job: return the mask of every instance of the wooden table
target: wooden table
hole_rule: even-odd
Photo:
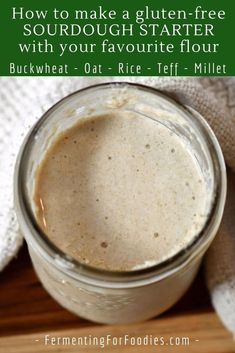
[[[159,317],[145,322],[129,325],[114,326],[93,324],[66,311],[53,300],[42,287],[33,270],[25,244],[17,257],[0,276],[0,353],[77,352],[126,352],[130,353],[149,352],[179,352],[224,353],[235,352],[235,344],[230,333],[225,329],[212,309],[207,291],[204,284],[202,273],[198,275],[193,285],[185,296],[171,309]],[[136,337],[148,335],[163,336],[166,341],[172,336],[176,337],[190,337],[190,345],[172,346],[168,345],[160,346],[119,346],[109,345],[102,349],[98,346],[49,345],[45,346],[44,341],[45,335],[60,337],[73,337],[95,336],[99,337],[111,334],[116,337],[127,335]]]

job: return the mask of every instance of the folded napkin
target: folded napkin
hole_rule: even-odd
[[[235,209],[235,83],[235,77],[214,78],[200,77],[81,77],[0,77],[0,99],[1,103],[0,118],[0,238],[0,269],[1,271],[16,254],[22,242],[22,237],[19,232],[13,205],[13,173],[16,156],[23,139],[29,129],[52,104],[73,91],[88,85],[110,81],[122,81],[137,82],[155,87],[170,93],[178,98],[181,102],[194,108],[204,116],[213,129],[221,145],[229,171],[228,196],[223,220],[217,236],[205,257],[205,276],[213,304],[222,321],[231,332],[235,333],[235,218],[233,213]]]

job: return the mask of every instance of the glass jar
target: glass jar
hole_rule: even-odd
[[[46,112],[29,133],[20,150],[15,169],[15,206],[21,230],[27,242],[31,258],[36,272],[46,290],[64,307],[76,314],[93,321],[112,324],[133,322],[148,319],[161,313],[173,305],[185,292],[192,282],[197,272],[203,256],[216,234],[222,217],[226,193],[226,172],[222,152],[214,134],[201,115],[189,107],[183,106],[166,95],[152,88],[140,84],[120,83],[109,83],[88,87],[74,93],[63,99]],[[57,134],[73,125],[76,121],[84,116],[96,114],[116,109],[135,112],[159,121],[169,127],[189,144],[196,158],[207,183],[211,201],[208,219],[199,233],[194,237],[192,241],[174,255],[160,263],[146,268],[120,272],[102,270],[80,263],[64,253],[53,244],[42,231],[36,221],[33,194],[35,178],[35,172],[46,151]]]

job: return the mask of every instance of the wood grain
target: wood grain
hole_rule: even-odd
[[[183,352],[224,353],[235,352],[235,345],[231,335],[222,325],[211,307],[208,294],[203,281],[202,273],[200,273],[193,285],[185,296],[171,309],[159,317],[142,323],[118,326],[100,325],[86,321],[66,311],[53,300],[42,287],[33,270],[25,244],[17,257],[0,276],[0,353],[11,353],[69,352],[127,352],[132,353],[137,352]],[[190,346],[125,346],[108,346],[103,349],[97,346],[62,346],[44,345],[44,336],[49,335],[58,337],[65,336],[74,337],[95,336],[99,337],[111,334],[120,337],[127,335],[136,337],[145,335],[162,336],[167,341],[170,336],[190,336]]]

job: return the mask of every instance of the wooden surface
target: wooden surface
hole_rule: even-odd
[[[171,309],[159,317],[148,321],[132,325],[112,326],[95,324],[77,317],[60,307],[47,293],[42,287],[33,270],[25,244],[17,257],[0,276],[0,353],[78,352],[126,352],[130,353],[147,352],[183,352],[222,353],[235,352],[235,344],[231,336],[222,325],[211,307],[207,291],[204,284],[202,273],[200,273],[193,285],[185,296]],[[166,342],[171,336],[190,337],[190,346],[184,346],[142,346],[116,346],[110,345],[102,349],[97,346],[80,346],[44,345],[44,339],[45,335],[60,337],[82,337],[91,335],[99,337],[109,335],[120,337],[125,335],[142,337],[146,335],[163,336]]]

